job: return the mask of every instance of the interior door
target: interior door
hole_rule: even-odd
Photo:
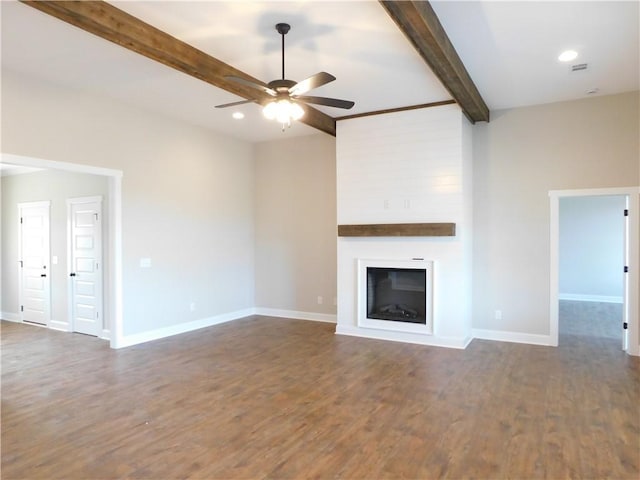
[[[103,323],[102,305],[103,301],[102,246],[102,197],[86,197],[68,200],[69,231],[70,245],[69,259],[71,291],[71,323],[72,331],[95,336],[101,336]]]
[[[21,321],[39,324],[48,326],[50,321],[50,219],[50,201],[18,203],[19,215],[19,296]]]
[[[623,269],[623,320],[622,350],[627,351],[629,347],[628,323],[629,321],[629,283],[628,279],[629,253],[629,196],[626,196],[625,202],[624,219],[624,228]]]

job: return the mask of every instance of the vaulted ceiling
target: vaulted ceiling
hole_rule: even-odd
[[[110,2],[118,9],[189,45],[172,52],[162,44],[156,51],[182,56],[189,47],[254,79],[266,82],[280,77],[280,38],[273,26],[280,21],[290,23],[292,28],[287,37],[286,76],[297,81],[323,70],[332,73],[338,79],[311,92],[315,95],[355,100],[354,109],[347,111],[321,106],[307,113],[307,123],[328,132],[335,117],[457,99],[471,120],[484,120],[484,111],[629,91],[638,89],[638,2],[435,2],[317,1]],[[249,141],[259,141],[315,132],[309,125],[295,124],[283,134],[277,124],[263,119],[259,105],[249,104],[232,109],[214,109],[215,105],[244,99],[250,92],[196,79],[211,73],[199,58],[180,72],[21,3],[2,1],[2,69],[90,93],[104,95],[164,115],[171,116]],[[558,62],[557,55],[569,47],[579,52],[579,56],[571,65]],[[245,114],[244,120],[233,120],[230,114],[237,110]],[[570,71],[575,63],[587,63],[587,70]],[[451,45],[442,44],[439,29],[450,39]],[[456,63],[456,51],[467,71]],[[137,39],[147,36],[132,28]],[[228,72],[218,71],[219,79]]]

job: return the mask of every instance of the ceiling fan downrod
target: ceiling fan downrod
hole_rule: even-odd
[[[290,28],[291,28],[289,24],[285,23],[276,23],[276,29],[281,36],[281,46],[282,68],[282,80],[285,80],[285,35],[289,32]]]

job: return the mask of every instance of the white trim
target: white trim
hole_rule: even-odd
[[[5,153],[1,153],[1,162],[17,165],[45,169],[57,169],[79,173],[87,173],[97,175],[122,177],[122,171],[106,168],[74,163],[48,160]]]
[[[433,297],[434,261],[430,260],[380,259],[374,259],[358,258],[357,263],[357,323],[358,327],[410,333],[425,335],[433,335]],[[419,324],[369,318],[367,310],[368,276],[368,268],[390,268],[420,270],[425,270],[425,324]]]
[[[98,337],[105,340],[110,340],[111,336],[110,330],[108,329],[103,329],[101,335]]]
[[[386,331],[357,327],[353,326],[337,325],[335,333],[341,335],[352,336],[371,339],[400,342],[430,346],[465,349],[473,339],[473,337],[460,338],[458,337],[445,337],[394,331]]]
[[[488,340],[506,342],[527,344],[549,346],[553,346],[551,335],[546,335],[530,334],[515,332],[491,330],[479,329],[472,329],[472,332],[474,339]]]
[[[627,349],[627,353],[640,357],[640,306],[638,297],[640,292],[640,188],[637,188],[634,194],[629,195],[628,204],[629,215],[628,218],[628,240],[627,249],[629,268],[627,288],[629,293],[627,296],[627,316],[628,328],[627,332],[629,344]]]
[[[558,293],[558,299],[561,300],[576,301],[589,302],[612,303],[623,303],[624,301],[623,296],[606,296],[602,295],[580,294],[562,293]]]
[[[627,333],[628,343],[626,352],[631,355],[640,356],[639,300],[638,295],[640,276],[640,187],[616,187],[610,188],[567,190],[549,190],[550,204],[550,294],[549,315],[550,345],[557,346],[558,340],[559,262],[559,198],[566,197],[616,195],[627,196],[629,213],[628,220],[628,260],[629,272],[627,277],[629,294],[625,305],[628,328]]]
[[[71,330],[69,322],[65,322],[52,319],[49,325],[49,328],[53,330],[68,332],[71,332]]]
[[[547,194],[551,197],[572,197],[595,196],[627,195],[640,194],[640,187],[613,187],[611,188],[581,189],[573,190],[575,189],[567,190],[552,190]]]
[[[105,318],[110,331],[110,344],[112,348],[117,348],[117,343],[123,336],[123,296],[122,287],[123,283],[122,276],[122,175],[109,177],[108,242],[108,263],[109,267],[108,274],[109,281],[108,296],[108,305],[107,312],[109,316]]]
[[[122,183],[123,171],[81,164],[48,160],[11,154],[1,153],[1,162],[24,166],[47,169],[55,169],[73,172],[107,176],[109,188],[109,213],[107,254],[108,258],[108,279],[109,285],[107,302],[109,307],[104,309],[110,314],[107,322],[109,326],[111,335],[111,348],[117,348],[116,346],[123,337],[122,278]]]
[[[8,312],[2,311],[4,312],[0,312],[1,319],[4,320],[18,323],[22,323],[19,313]]]
[[[112,348],[122,348],[177,335],[235,320],[253,315],[256,310],[252,308],[237,311],[188,322],[125,336],[118,338],[115,347],[113,337],[111,343]]]
[[[254,308],[254,314],[257,315],[286,318],[331,323],[337,323],[337,318],[336,314],[326,314],[310,312],[293,311],[289,310],[278,309],[259,307]]]

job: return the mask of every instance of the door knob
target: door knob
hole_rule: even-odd
[[[76,273],[72,273],[74,272],[70,273],[71,278],[72,277],[75,277],[76,275]]]
[[[46,274],[41,274],[41,277],[46,277]]]

